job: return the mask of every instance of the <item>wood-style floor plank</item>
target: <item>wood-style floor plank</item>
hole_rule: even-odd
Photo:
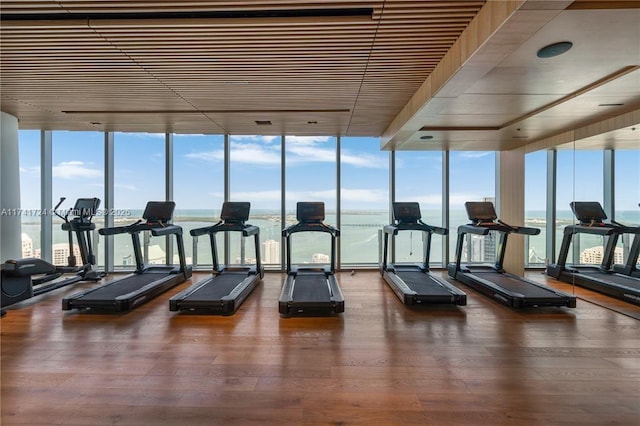
[[[468,295],[468,306],[403,306],[376,271],[337,274],[345,297],[345,313],[336,317],[306,318],[280,318],[277,304],[283,275],[271,272],[235,315],[227,317],[170,313],[167,299],[189,284],[182,285],[126,314],[93,314],[61,311],[59,300],[89,283],[53,292],[13,306],[1,321],[1,420],[3,425],[166,425],[259,424],[290,425],[355,424],[380,425],[565,425],[640,424],[640,320],[640,308],[550,280],[549,284],[570,290],[580,297],[577,308],[510,309],[458,283]],[[195,280],[208,274],[198,273]]]

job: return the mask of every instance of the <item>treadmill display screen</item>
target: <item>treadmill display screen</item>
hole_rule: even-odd
[[[421,217],[420,207],[418,202],[393,202],[393,209],[394,219],[399,222],[404,223],[416,223]]]
[[[143,219],[147,221],[147,223],[167,223],[171,220],[175,206],[175,202],[171,201],[151,201],[147,203],[145,210],[143,214]]]
[[[494,221],[497,217],[493,203],[489,202],[466,202],[465,207],[467,212],[468,218],[474,222],[485,222]]]
[[[322,222],[325,218],[324,202],[297,202],[297,221],[304,223],[317,223]]]
[[[583,223],[600,223],[607,218],[606,214],[603,209],[599,202],[582,202],[576,201],[570,203],[571,208],[575,215],[578,220]]]
[[[96,198],[79,198],[76,202],[72,211],[72,215],[82,218],[88,218],[94,216],[96,212],[100,205],[100,199]]]
[[[224,221],[228,223],[243,223],[248,220],[250,211],[250,202],[224,202],[222,207],[221,218]]]

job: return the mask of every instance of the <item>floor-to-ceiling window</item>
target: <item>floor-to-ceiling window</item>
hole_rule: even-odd
[[[525,226],[532,227],[540,229],[540,234],[536,236],[525,236],[525,266],[541,266],[545,265],[547,256],[546,255],[546,182],[547,171],[546,169],[547,155],[546,151],[539,151],[526,154],[525,159]]]
[[[557,189],[556,251],[559,252],[565,226],[577,222],[570,206],[572,201],[596,201],[603,205],[603,151],[579,150],[560,150],[557,156]],[[584,264],[599,264],[602,259],[604,248],[604,240],[602,236],[585,234],[578,234],[573,236],[571,247],[567,259],[567,263]]]
[[[464,204],[468,201],[489,201],[495,204],[495,189],[496,159],[495,152],[465,151],[463,152],[450,152],[449,182],[450,186],[449,206],[450,210],[450,259],[455,259],[457,228],[462,224],[469,223]],[[492,233],[488,236],[468,236],[462,251],[462,261],[493,263],[495,259],[495,252],[497,245],[497,236]]]
[[[614,155],[615,165],[614,185],[615,187],[615,220],[623,224],[640,226],[640,150],[617,150]],[[619,264],[627,262],[629,252],[634,236],[631,234],[624,234],[619,240],[614,259],[615,263]]]
[[[285,136],[286,189],[285,193],[286,207],[286,227],[296,222],[296,203],[302,201],[325,202],[325,223],[336,226],[336,204],[337,194],[336,169],[337,165],[336,150],[336,138],[323,136]],[[330,260],[330,240],[328,234],[322,235],[314,232],[294,234],[292,238],[292,251],[291,256],[292,262],[297,264],[308,263],[328,264]]]
[[[182,226],[185,249],[188,264],[205,265],[212,265],[212,257],[209,237],[204,235],[197,238],[191,237],[189,233],[192,229],[210,226],[219,221],[221,208],[224,200],[224,135],[188,135],[174,134],[173,139],[173,199],[176,203],[176,210],[174,216],[174,224]],[[218,238],[218,254],[222,255],[224,251],[224,238]],[[174,247],[174,263],[177,263],[177,251]],[[197,241],[197,247],[194,247],[193,241]]]
[[[142,217],[143,212],[148,201],[165,201],[165,134],[135,133],[114,133],[114,212],[121,212],[118,216],[114,217],[114,226],[120,226],[128,224]],[[122,266],[131,267],[135,266],[131,237],[127,234],[114,235],[114,266]],[[166,257],[165,238],[151,237],[146,232],[141,235],[145,258],[149,263],[164,264]]]
[[[22,257],[41,257],[40,233],[41,227],[41,216],[38,214],[41,208],[40,157],[41,154],[40,143],[41,132],[36,130],[19,130],[19,137],[20,200],[22,211],[21,219],[22,231]]]
[[[442,226],[442,152],[433,152],[427,151],[419,152],[397,151],[395,155],[395,200],[401,202],[419,202],[423,222],[429,225]],[[425,257],[422,232],[405,231],[398,233],[395,239],[395,262],[423,262]],[[433,234],[431,244],[430,263],[439,264],[443,263],[442,244],[442,235]],[[455,228],[453,232],[455,238]]]
[[[341,219],[340,227],[341,261],[342,265],[354,265],[377,264],[379,258],[378,253],[378,233],[389,220],[389,153],[385,151],[380,151],[378,138],[366,138],[344,137],[340,139],[341,197]]]
[[[75,204],[78,198],[99,198],[101,202],[99,212],[93,219],[97,229],[92,235],[93,248],[96,259],[98,265],[104,265],[104,237],[99,236],[97,230],[104,227],[104,164],[104,134],[100,132],[62,131],[53,131],[52,136],[52,199],[54,206],[61,201],[62,197],[66,198],[59,207],[58,213],[64,216]],[[55,216],[53,222],[52,242],[52,262],[57,265],[67,265],[70,254],[67,231],[63,231],[61,227],[63,220]],[[81,265],[81,256],[76,236],[73,234],[74,244],[74,255],[76,259],[76,265]],[[74,214],[69,214],[68,219],[72,219]]]
[[[267,267],[279,267],[281,260],[281,176],[282,138],[278,136],[263,136],[253,135],[247,136],[231,135],[229,139],[229,201],[251,202],[249,223],[260,228],[261,256],[262,263]],[[256,256],[254,245],[254,237],[245,238],[243,249],[240,232],[229,233],[230,263],[237,264],[243,263],[248,264],[254,264]]]

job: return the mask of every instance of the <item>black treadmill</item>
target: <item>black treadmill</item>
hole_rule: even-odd
[[[72,210],[67,210],[64,216],[57,211],[65,199],[64,196],[54,208],[55,214],[63,220],[62,229],[68,233],[68,243],[69,251],[68,262],[66,266],[57,266],[38,258],[27,258],[16,260],[8,260],[1,265],[0,281],[1,305],[3,307],[64,287],[77,283],[89,281],[95,282],[101,280],[106,274],[93,270],[96,260],[93,252],[91,232],[96,228],[92,220],[100,205],[100,198],[78,198]],[[74,234],[77,240],[82,263],[78,265],[74,250]]]
[[[635,234],[633,241],[630,248],[626,263],[625,264],[613,265],[612,270],[617,273],[634,277],[640,277],[640,271],[637,266],[638,258],[640,251],[640,227],[625,227],[624,233]]]
[[[287,277],[281,292],[279,302],[279,311],[283,316],[302,315],[330,315],[344,312],[344,298],[335,276],[336,240],[339,235],[339,230],[323,223],[325,216],[323,202],[297,202],[297,217],[298,223],[283,229],[282,234],[286,239],[286,257]],[[329,233],[331,237],[331,248],[330,265],[300,266],[291,266],[291,235],[299,232],[322,232]]]
[[[69,296],[62,300],[62,310],[81,309],[90,309],[114,311],[118,312],[130,310],[150,300],[171,288],[189,279],[192,273],[191,268],[186,265],[182,231],[180,226],[170,224],[175,205],[172,201],[147,202],[142,219],[131,225],[118,227],[100,229],[99,233],[106,236],[127,233],[131,234],[136,262],[136,269],[134,273],[118,280],[107,283],[96,288],[80,292]],[[180,265],[154,266],[146,266],[143,260],[139,235],[143,231],[149,231],[154,236],[164,236],[175,235],[177,244]]]
[[[579,223],[565,227],[557,263],[547,267],[546,272],[549,276],[568,283],[574,284],[623,300],[636,305],[640,305],[640,279],[616,273],[611,268],[618,236],[629,228],[615,223],[605,223],[604,221],[607,217],[599,202],[572,202],[570,205]],[[596,235],[600,235],[606,238],[603,260],[599,266],[587,265],[567,265],[566,263],[573,235],[581,233]]]
[[[448,272],[449,276],[506,305],[515,308],[548,306],[567,307],[573,308],[577,305],[575,296],[558,291],[519,276],[507,273],[503,270],[503,263],[508,236],[511,232],[526,235],[538,235],[541,230],[534,228],[512,226],[498,220],[493,204],[489,202],[468,202],[464,204],[471,224],[459,226],[456,250],[456,262],[448,265]],[[467,234],[487,236],[490,231],[496,231],[500,233],[496,263],[493,265],[468,263],[463,265],[461,261],[464,240]]]
[[[393,202],[394,224],[384,226],[384,238],[381,271],[382,276],[402,302],[407,305],[422,304],[445,304],[466,305],[466,294],[450,284],[443,279],[430,273],[429,266],[431,239],[433,232],[442,235],[447,235],[447,229],[428,225],[421,221],[421,214],[418,202]],[[391,264],[387,262],[389,249],[389,235],[396,236],[398,231],[420,231],[423,235],[425,258],[422,264],[395,263]]]
[[[234,313],[254,289],[264,275],[264,270],[261,264],[260,252],[259,227],[244,223],[249,219],[250,202],[223,202],[220,220],[216,225],[191,230],[190,234],[196,238],[205,234],[209,234],[213,263],[213,276],[198,282],[174,296],[170,300],[170,311],[176,311],[229,315]],[[233,231],[241,232],[242,237],[254,236],[256,259],[256,265],[227,266],[219,264],[216,241],[216,234],[220,232],[230,232]]]

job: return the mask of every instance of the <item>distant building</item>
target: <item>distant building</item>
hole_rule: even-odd
[[[68,258],[70,254],[69,247],[68,243],[59,243],[52,246],[52,262],[54,265],[61,266],[68,265]],[[82,260],[79,247],[78,245],[74,244],[73,247],[74,256],[76,257],[76,265],[78,266],[82,264]]]
[[[326,264],[330,263],[330,259],[329,255],[324,254],[320,253],[314,253],[312,256],[312,263],[317,264]]]
[[[34,257],[33,242],[32,238],[27,235],[26,233],[22,233],[21,235],[22,245],[22,258]]]
[[[580,253],[580,264],[599,264],[602,262],[604,254],[604,246],[597,246],[595,247],[587,248]],[[624,263],[624,256],[622,247],[616,247],[614,253],[614,264],[620,264]]]
[[[267,240],[263,243],[264,247],[264,264],[280,264],[280,242],[276,240]]]

